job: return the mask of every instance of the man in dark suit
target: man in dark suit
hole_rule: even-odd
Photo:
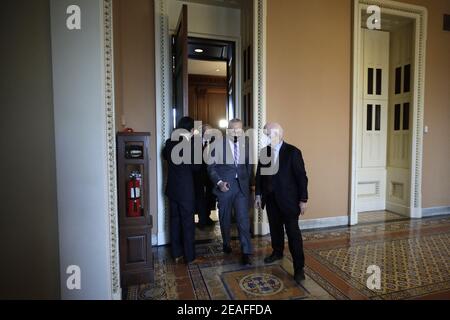
[[[223,241],[223,251],[229,255],[232,251],[230,243],[231,239],[230,231],[231,227],[231,218],[233,207],[236,217],[236,221],[239,233],[242,253],[242,264],[247,265],[251,265],[252,243],[251,245],[249,210],[250,183],[252,171],[252,167],[250,163],[250,149],[248,141],[244,135],[242,123],[238,118],[230,121],[226,137],[214,143],[212,156],[213,160],[208,167],[208,172],[211,180],[215,186],[214,191],[218,199],[219,215],[221,230]]]
[[[170,232],[172,255],[176,262],[183,262],[190,263],[194,261],[196,257],[195,252],[195,224],[194,219],[195,203],[194,180],[194,172],[200,169],[199,165],[195,165],[193,160],[194,144],[192,132],[194,127],[194,120],[188,117],[184,117],[179,122],[177,129],[180,134],[174,142],[171,138],[167,141],[163,151],[163,155],[168,164],[168,176],[166,190],[166,195],[169,199],[170,211]],[[185,151],[191,149],[190,155],[184,154]],[[186,147],[181,150],[181,146]]]
[[[214,222],[210,217],[213,206],[215,206],[215,197],[212,192],[213,190],[212,182],[209,178],[207,170],[207,165],[202,156],[202,162],[201,169],[194,174],[194,180],[196,200],[196,213],[198,214],[199,220],[197,226],[201,229],[207,226],[210,226],[214,224]],[[203,153],[207,152],[212,139],[207,132],[212,129],[208,124],[204,124],[199,130],[201,132],[202,144],[202,149]]]
[[[304,257],[302,236],[299,226],[299,216],[305,214],[308,198],[308,180],[301,151],[295,147],[283,141],[283,129],[279,124],[270,123],[265,126],[265,133],[270,139],[270,145],[262,150],[257,172],[256,181],[256,200],[255,207],[261,209],[266,207],[269,220],[273,253],[263,261],[270,263],[282,259],[284,248],[284,228],[286,228],[290,252],[293,258],[295,282],[299,283],[305,279],[304,270]],[[260,159],[267,154],[265,163]]]

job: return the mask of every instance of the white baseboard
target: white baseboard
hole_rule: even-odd
[[[450,215],[450,206],[446,206],[442,207],[422,208],[422,217],[430,217],[442,215]]]
[[[413,219],[421,219],[423,217],[422,213],[423,209],[421,208],[411,208],[410,213],[410,218]]]
[[[299,221],[299,225],[302,230],[314,229],[323,228],[335,227],[344,226],[348,226],[349,224],[349,216],[337,216],[339,217],[334,217],[324,218],[305,220],[301,220]]]
[[[167,245],[170,243],[170,240],[168,236],[165,232],[161,232],[157,234],[157,238],[155,242],[154,241],[154,245],[160,246]]]
[[[158,245],[158,235],[156,234],[152,234],[152,246],[154,246]]]
[[[267,222],[260,222],[258,223],[254,223],[254,234],[258,236],[264,236],[270,234],[270,230],[269,225]]]

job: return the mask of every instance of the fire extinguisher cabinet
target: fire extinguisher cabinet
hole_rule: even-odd
[[[154,279],[153,257],[151,240],[152,230],[152,216],[150,212],[149,168],[150,162],[149,151],[150,133],[119,133],[117,136],[118,191],[119,213],[119,238],[121,278],[121,284],[123,288],[133,285],[152,283]]]

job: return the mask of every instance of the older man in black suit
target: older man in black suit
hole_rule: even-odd
[[[294,146],[283,141],[283,129],[278,123],[269,123],[264,127],[266,135],[270,138],[270,145],[261,151],[261,155],[267,155],[268,162],[264,163],[260,160],[257,171],[256,182],[256,208],[262,208],[266,207],[269,220],[273,252],[270,256],[265,259],[266,264],[282,259],[284,248],[284,228],[286,228],[290,252],[293,258],[295,282],[299,283],[305,279],[304,270],[304,257],[302,236],[299,226],[299,216],[305,214],[308,198],[308,180],[301,151]]]

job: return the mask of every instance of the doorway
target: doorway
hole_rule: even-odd
[[[365,1],[355,0],[353,75],[353,114],[351,211],[350,224],[357,224],[359,220],[369,220],[378,215],[382,221],[394,214],[398,217],[421,218],[421,186],[423,115],[424,62],[426,26],[426,8],[385,1],[368,1],[374,3],[369,4]],[[381,10],[381,29],[370,29],[367,22],[373,13],[368,6],[377,5]]]
[[[189,37],[188,40],[188,111],[187,115],[196,120],[213,127],[223,129],[227,122],[237,115],[235,108],[236,104],[236,89],[235,42]]]
[[[236,85],[237,72],[236,67],[236,41],[225,41],[217,39],[195,37],[189,36],[189,10],[187,4],[183,4],[179,16],[177,25],[172,38],[172,42],[173,104],[173,129],[183,116],[190,116],[197,121],[202,120],[203,123],[210,123],[214,127],[219,128],[219,123],[223,124],[237,115],[235,108],[237,104]],[[225,101],[224,108],[220,107]]]
[[[202,1],[201,5],[194,1],[188,1],[189,11],[187,17],[191,17],[191,27],[185,38],[191,37],[235,42],[236,84],[236,95],[234,109],[234,117],[240,117],[247,123],[246,127],[262,128],[266,120],[266,44],[267,0],[243,0],[236,4],[211,1]],[[173,111],[174,107],[173,100],[174,83],[172,71],[172,35],[178,32],[179,17],[184,1],[166,0],[155,0],[155,58],[157,67],[155,71],[156,95],[156,149],[161,151],[165,141],[169,138],[173,128],[174,118]],[[157,158],[157,184],[158,188],[157,211],[157,235],[154,242],[158,245],[164,245],[169,243],[168,223],[168,210],[164,195],[164,163],[162,158]],[[254,212],[253,217],[253,228],[256,235],[264,235],[269,233],[267,218],[263,212]],[[188,79],[188,68],[185,68],[184,77],[185,88],[189,88]],[[188,103],[188,89],[178,98]],[[255,141],[262,141],[262,135],[259,130],[255,130]],[[253,152],[257,153],[259,145],[255,144]],[[185,46],[186,58],[188,60],[187,52],[189,47]],[[228,14],[222,14],[224,6]],[[245,94],[246,104],[242,103]],[[241,62],[246,62],[246,67]]]

